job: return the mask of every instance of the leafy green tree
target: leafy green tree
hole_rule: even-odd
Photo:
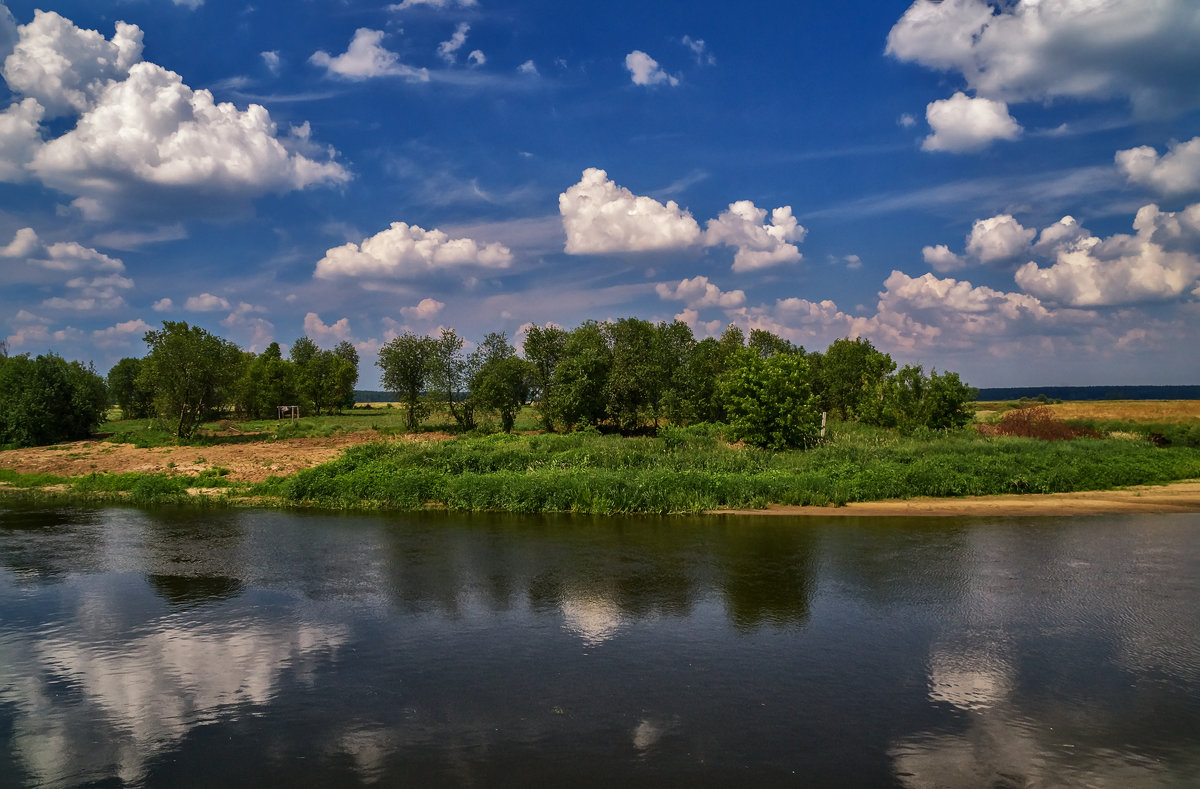
[[[138,385],[154,391],[155,410],[159,418],[172,425],[174,434],[183,440],[192,437],[204,419],[223,408],[232,400],[234,383],[241,377],[242,352],[236,345],[197,326],[190,326],[185,322],[164,321],[162,330],[150,330],[143,336],[149,350],[143,361]]]
[[[489,333],[475,354],[474,373],[471,380],[471,398],[479,407],[496,411],[500,418],[502,429],[506,432],[511,432],[518,412],[529,394],[531,374],[531,364],[517,355],[515,351],[508,343],[505,333]]]
[[[642,415],[649,412],[661,393],[660,370],[656,366],[655,330],[652,324],[644,320],[633,318],[625,318],[603,324],[601,328],[610,348],[611,361],[604,391],[605,413],[623,433],[634,432],[640,424]]]
[[[606,415],[605,391],[612,362],[612,353],[600,325],[594,321],[587,321],[569,333],[564,345],[562,358],[555,368],[552,381],[554,416],[569,430],[582,425],[597,425]]]
[[[554,385],[555,370],[564,356],[568,333],[558,326],[532,326],[527,332],[523,346],[525,359],[532,365],[532,395],[537,401],[538,409],[545,429],[551,431],[555,429],[556,410],[555,406],[556,392]]]
[[[312,403],[316,414],[331,413],[335,410],[341,408],[348,398],[352,404],[354,385],[357,379],[357,368],[348,360],[332,351],[322,350],[311,358],[300,372],[301,389],[307,400]]]
[[[104,380],[92,368],[75,361],[68,363],[56,354],[49,353],[32,359],[26,354],[10,357],[0,354],[0,445],[33,446],[49,444],[59,441],[87,438],[102,422],[108,406],[108,395]]]
[[[780,337],[767,330],[755,328],[751,330],[747,346],[766,359],[778,353],[798,353],[804,356],[804,349],[795,345],[788,340]]]
[[[719,383],[719,393],[724,401],[732,436],[757,446],[775,450],[808,445],[817,441],[820,431],[820,412],[817,399],[812,390],[811,372],[807,360],[797,354],[777,354],[764,360],[758,353],[747,349],[736,354],[729,361],[728,368]]]
[[[884,381],[895,368],[895,364],[889,355],[879,351],[865,338],[848,339],[843,338],[834,341],[827,349],[820,361],[820,388],[823,408],[838,415],[842,420],[851,419],[870,418],[878,412]]]
[[[353,380],[348,388],[344,388],[342,400],[338,405],[343,409],[352,409],[355,404],[355,387],[358,381],[360,360],[358,351],[350,341],[342,340],[334,347],[333,352],[336,356],[348,362],[353,370]]]
[[[137,419],[150,417],[154,414],[153,391],[142,388],[139,384],[139,377],[141,369],[141,358],[126,357],[119,360],[110,370],[107,376],[107,384],[110,395],[121,409],[123,417],[127,419]]]
[[[688,383],[687,407],[692,419],[703,422],[723,422],[727,420],[726,403],[718,390],[718,382],[726,371],[728,361],[744,349],[744,334],[735,324],[729,324],[719,339],[706,338],[695,345],[689,363],[686,379]]]
[[[278,343],[272,342],[263,352],[247,363],[237,386],[237,405],[242,413],[253,418],[268,419],[277,417],[279,405],[298,405],[301,398],[297,390],[295,364],[283,358]]]
[[[376,364],[382,369],[381,382],[386,390],[395,394],[398,400],[404,404],[407,410],[406,424],[409,430],[415,429],[425,414],[426,409],[421,397],[423,391],[427,388],[430,374],[431,362],[436,353],[436,342],[430,337],[407,332],[387,342],[380,350]]]
[[[474,404],[469,397],[465,399],[461,396],[470,388],[471,361],[463,355],[464,340],[452,329],[443,329],[439,337],[434,340],[434,351],[430,363],[428,386],[430,393],[443,403],[460,429],[468,430],[474,427]]]
[[[307,336],[303,336],[295,341],[291,347],[289,357],[298,367],[303,368],[320,350],[316,343]]]
[[[655,328],[653,351],[656,374],[652,382],[651,397],[651,408],[656,430],[661,417],[673,422],[682,423],[690,418],[688,404],[690,363],[696,344],[691,328],[683,322],[677,320],[670,323],[659,323]]]

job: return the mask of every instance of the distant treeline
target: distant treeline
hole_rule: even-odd
[[[1131,386],[1067,386],[979,388],[978,395],[979,401],[994,401],[1017,400],[1023,398],[1036,399],[1041,395],[1048,399],[1071,401],[1131,400],[1200,400],[1200,385],[1157,386],[1135,385]]]

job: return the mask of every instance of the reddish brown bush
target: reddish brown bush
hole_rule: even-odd
[[[1095,431],[1085,428],[1075,427],[1059,419],[1054,418],[1051,409],[1043,406],[1010,410],[1003,415],[997,424],[979,424],[978,429],[981,434],[988,436],[1011,436],[1032,438],[1049,441],[1058,440],[1068,440],[1080,437],[1100,437]]]

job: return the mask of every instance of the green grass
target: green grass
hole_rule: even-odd
[[[272,485],[271,491],[290,501],[331,507],[413,509],[436,503],[454,509],[526,512],[561,511],[592,513],[683,513],[725,508],[754,508],[768,504],[834,504],[925,496],[946,497],[1016,493],[1046,493],[1104,489],[1200,477],[1200,452],[1190,448],[1156,448],[1146,442],[1085,439],[1058,443],[1014,438],[984,439],[971,430],[910,436],[854,425],[835,425],[832,440],[812,450],[775,453],[749,448],[730,448],[710,426],[669,430],[656,439],[587,435],[499,435],[431,443],[377,443],[351,448],[337,459]]]

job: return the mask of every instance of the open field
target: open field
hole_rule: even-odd
[[[1128,421],[1140,423],[1181,423],[1193,420],[1200,421],[1200,400],[1114,400],[1110,401],[1083,401],[1048,404],[1044,406],[1050,409],[1056,418],[1067,420],[1112,421]],[[983,421],[996,417],[1017,406],[1017,401],[982,401],[976,404],[979,416]]]

